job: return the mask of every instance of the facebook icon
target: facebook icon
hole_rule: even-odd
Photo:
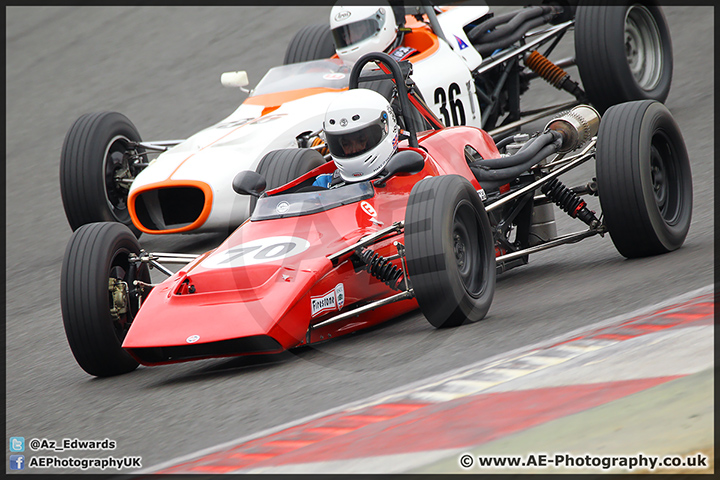
[[[9,461],[10,465],[9,465],[11,470],[22,470],[24,469],[25,459],[24,455],[11,455]]]

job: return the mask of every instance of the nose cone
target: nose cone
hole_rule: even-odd
[[[286,348],[280,342],[288,343],[288,338],[275,339],[270,333],[274,324],[273,319],[282,316],[278,308],[269,308],[260,300],[239,302],[236,294],[228,293],[196,294],[167,297],[160,301],[146,302],[133,323],[122,345],[142,363],[148,365],[202,358],[259,353],[279,352]],[[164,292],[158,292],[166,297]]]
[[[146,300],[132,324],[123,344],[127,348],[186,345],[192,343],[208,343],[241,337],[266,334],[273,323],[273,319],[282,313],[280,302],[263,302],[257,297],[253,299],[247,292],[235,291],[178,294],[168,288],[157,292],[153,291]]]
[[[296,305],[319,275],[315,268],[298,269],[273,263],[223,269],[197,267],[188,273],[180,272],[152,290],[146,299],[131,326],[123,343],[124,347],[143,364],[151,365],[199,358],[277,352],[296,346],[304,341],[310,320],[306,311]],[[318,266],[328,264],[327,259],[322,259]]]

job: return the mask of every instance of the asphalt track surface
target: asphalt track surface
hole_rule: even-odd
[[[711,284],[713,280],[714,23],[712,7],[665,7],[674,47],[675,70],[668,106],[681,127],[691,159],[694,185],[694,217],[685,247],[669,255],[630,261],[618,255],[609,238],[595,238],[532,256],[529,264],[500,276],[492,309],[481,323],[436,332],[419,313],[407,315],[374,330],[282,355],[255,359],[214,360],[140,369],[130,374],[107,379],[92,379],[76,365],[65,339],[59,301],[61,263],[70,232],[61,203],[58,176],[60,151],[67,128],[83,113],[107,110],[123,112],[134,122],[145,140],[184,138],[232,113],[245,95],[219,86],[222,71],[246,69],[253,85],[271,67],[281,63],[288,40],[302,25],[327,21],[329,8],[191,7],[7,7],[6,12],[7,336],[6,399],[7,437],[109,439],[118,442],[112,456],[142,455],[145,467],[426,378]],[[206,234],[177,236],[142,236],[141,243],[150,251],[202,252],[217,245],[223,237]],[[550,86],[538,82],[526,97],[526,107],[566,99]],[[563,219],[558,222],[563,232],[582,228]],[[567,184],[587,178],[569,176]]]

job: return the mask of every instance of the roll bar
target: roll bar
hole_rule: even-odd
[[[409,135],[408,141],[410,146],[416,148],[418,147],[417,132],[415,125],[412,119],[409,115],[412,110],[412,105],[408,97],[408,90],[406,84],[406,80],[399,65],[393,58],[386,54],[381,52],[372,52],[361,56],[353,66],[350,76],[349,83],[349,89],[353,89],[358,88],[360,78],[360,74],[364,66],[370,62],[374,62],[393,79],[396,85],[398,94],[398,98],[402,112],[404,123],[407,128]],[[409,75],[412,69],[409,69],[407,74]]]

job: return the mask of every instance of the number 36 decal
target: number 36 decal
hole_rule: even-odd
[[[442,87],[438,87],[434,92],[434,101],[436,105],[440,105],[439,109],[443,117],[445,126],[457,126],[466,124],[466,118],[463,104],[459,96],[461,93],[461,89],[457,83],[451,83],[448,89],[447,96],[445,91]]]

